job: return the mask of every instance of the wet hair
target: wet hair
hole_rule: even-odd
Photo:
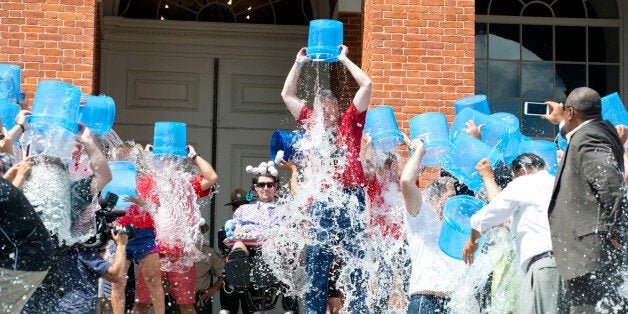
[[[316,98],[317,101],[321,102],[326,99],[337,100],[337,99],[331,90],[327,89],[322,89],[317,93]]]
[[[514,159],[511,166],[512,173],[518,173],[520,169],[524,169],[530,171],[537,171],[545,168],[546,165],[544,160],[536,154],[530,153],[523,153]]]
[[[448,185],[451,184],[452,187],[456,187],[452,177],[440,177],[432,182],[432,183],[426,192],[426,197],[429,202],[434,201],[439,199],[447,190]]]
[[[259,178],[261,177],[265,177],[272,178],[274,181],[274,183],[279,184],[279,178],[268,173],[264,174],[258,174],[253,178],[252,183],[253,185],[259,182]]]
[[[601,102],[600,95],[594,90],[588,87],[580,87],[573,90],[568,96],[567,100],[569,100],[569,106],[572,106],[578,114],[586,116],[601,115]]]
[[[393,162],[395,162],[398,160],[396,155],[394,153],[386,152],[385,155],[386,157],[383,163],[385,167],[391,168],[390,167],[392,166]]]

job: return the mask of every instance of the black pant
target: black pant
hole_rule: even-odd
[[[238,313],[238,309],[241,308],[244,314],[252,314],[256,309],[252,306],[252,302],[248,294],[234,292],[229,294],[224,291],[224,289],[220,289],[220,297],[221,307],[223,310],[227,310],[231,313],[234,314]]]

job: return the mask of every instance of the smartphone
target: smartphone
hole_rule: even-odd
[[[543,102],[525,102],[524,105],[524,114],[527,115],[540,116],[549,114],[549,106],[547,105]]]

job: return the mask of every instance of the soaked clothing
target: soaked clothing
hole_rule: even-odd
[[[339,122],[334,145],[336,145],[338,152],[343,152],[334,157],[339,160],[338,165],[344,165],[342,171],[337,171],[333,178],[345,188],[356,186],[365,186],[367,183],[359,156],[360,154],[362,134],[366,115],[366,111],[359,113],[352,102]],[[303,106],[297,121],[302,126],[307,126],[312,123],[313,110],[306,106]]]
[[[424,291],[430,291],[448,293],[456,289],[461,281],[462,277],[461,271],[465,269],[465,264],[460,260],[453,259],[442,252],[438,246],[438,239],[440,234],[441,222],[439,218],[432,208],[428,204],[423,203],[419,212],[414,218],[406,211],[404,211],[408,244],[408,252],[411,258],[412,268],[409,289],[409,294],[412,295]]]
[[[240,229],[240,231],[246,234],[264,235],[266,232],[279,224],[278,218],[276,210],[277,206],[276,202],[267,203],[260,201],[254,204],[243,204],[236,210],[233,216],[233,221]]]
[[[405,237],[402,226],[403,222],[403,218],[402,213],[403,209],[400,205],[396,207],[388,203],[401,199],[401,192],[399,184],[396,182],[385,187],[375,175],[367,187],[367,193],[369,198],[370,208],[370,228],[369,236],[376,237],[391,238],[395,240]]]
[[[58,309],[59,313],[96,313],[97,305],[98,279],[102,277],[112,265],[103,259],[98,253],[97,249],[89,249],[79,246],[75,246],[68,251],[68,259],[65,268],[65,278],[63,284],[63,288],[64,294],[59,303]]]

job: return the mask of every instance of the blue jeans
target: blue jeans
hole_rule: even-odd
[[[415,294],[411,296],[410,304],[408,305],[407,314],[420,314],[443,313],[449,313],[449,310],[447,308],[448,298],[433,295],[419,294]]]
[[[346,255],[360,260],[364,259],[365,221],[350,218],[352,213],[361,214],[365,212],[365,194],[361,187],[344,188],[342,206],[334,207],[331,202],[313,201],[309,211],[311,219],[310,237],[315,244],[307,247],[306,253],[306,271],[308,283],[308,289],[305,296],[306,313],[325,313],[328,299],[327,294],[328,290],[327,286],[330,269],[335,253],[335,247],[341,245]],[[350,274],[351,292],[350,305],[352,313],[369,313],[366,304],[366,294],[368,290],[367,281],[363,276],[361,268],[357,267]],[[349,208],[351,197],[357,198],[357,208]]]

